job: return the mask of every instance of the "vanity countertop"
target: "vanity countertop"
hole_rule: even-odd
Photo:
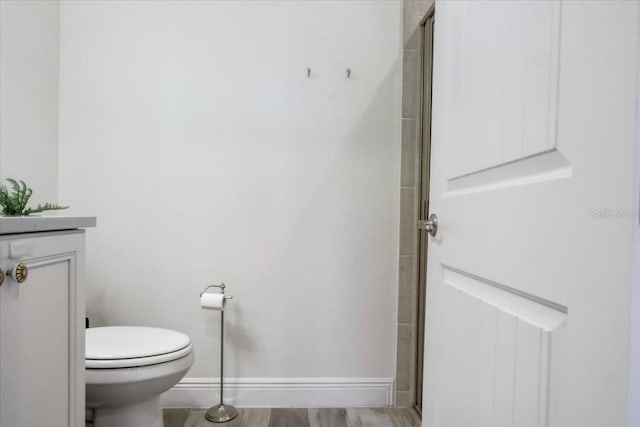
[[[94,227],[96,226],[96,217],[82,216],[32,216],[6,217],[0,216],[0,235],[10,234],[65,230]]]

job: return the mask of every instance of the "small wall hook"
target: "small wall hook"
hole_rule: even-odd
[[[346,69],[347,77],[348,78],[352,77],[351,76],[351,69],[349,68]]]
[[[307,77],[310,77],[311,75],[311,68],[309,67],[307,67],[306,70]]]

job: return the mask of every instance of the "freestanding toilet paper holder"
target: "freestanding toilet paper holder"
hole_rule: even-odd
[[[238,415],[238,411],[234,406],[229,404],[225,405],[223,401],[223,396],[224,384],[223,380],[224,355],[224,304],[220,311],[221,315],[220,326],[220,401],[218,405],[214,405],[206,412],[205,416],[206,420],[216,423],[224,423],[235,419]],[[226,286],[223,282],[219,285],[209,285],[200,293],[200,297],[202,297],[206,291],[212,288],[220,288],[220,293],[224,296],[224,300],[230,300],[234,297],[230,296],[224,295]]]

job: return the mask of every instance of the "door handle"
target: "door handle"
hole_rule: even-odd
[[[428,232],[432,237],[436,236],[438,228],[438,219],[436,214],[432,213],[427,220],[423,220],[417,221],[417,228],[420,230],[424,230]]]
[[[6,276],[10,277],[19,284],[21,284],[27,279],[28,275],[28,268],[25,263],[19,262],[6,271]]]

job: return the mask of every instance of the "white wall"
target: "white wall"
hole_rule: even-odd
[[[58,97],[59,21],[59,4],[55,1],[4,1],[0,2],[0,177],[5,185],[5,178],[24,179],[35,192],[30,203],[57,202]]]
[[[376,1],[341,2],[271,1],[239,2],[68,2],[61,5],[60,198],[72,204],[72,212],[97,214],[99,226],[88,233],[88,311],[94,325],[138,324],[173,328],[190,334],[196,349],[196,364],[186,376],[206,382],[218,375],[218,315],[198,309],[198,295],[205,285],[226,281],[234,298],[228,310],[228,377],[268,383],[338,378],[333,384],[370,379],[391,383],[394,376],[399,196],[401,3]],[[376,404],[353,393],[332,399],[344,404]],[[292,393],[302,400],[283,403],[313,404],[319,394]],[[258,397],[250,401],[238,392],[236,404],[273,404]],[[353,69],[351,79],[346,79],[346,67]],[[306,77],[306,66],[312,68],[312,79]]]

